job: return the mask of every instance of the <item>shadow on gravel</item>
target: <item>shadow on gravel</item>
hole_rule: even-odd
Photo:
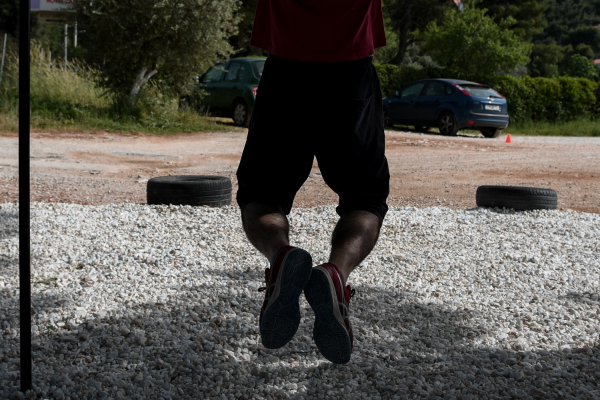
[[[598,398],[600,351],[598,347],[557,351],[518,352],[508,348],[476,348],[471,341],[488,333],[484,327],[474,325],[475,312],[468,310],[448,310],[443,305],[412,302],[412,293],[373,287],[358,287],[351,309],[355,336],[355,346],[352,362],[343,366],[333,365],[320,357],[312,340],[312,310],[305,308],[298,334],[287,346],[277,350],[266,350],[258,342],[258,316],[263,296],[255,290],[261,282],[262,271],[252,272],[252,281],[244,281],[231,271],[210,270],[215,283],[198,286],[172,287],[176,300],[136,304],[124,302],[121,311],[79,315],[81,323],[74,323],[76,310],[70,292],[63,297],[49,296],[37,288],[34,292],[35,321],[43,317],[46,326],[38,325],[40,336],[34,335],[34,381],[39,397],[67,398],[134,399],[156,398],[175,399],[219,397],[224,398],[347,398],[353,395],[385,399],[400,396],[438,398]],[[0,396],[7,399],[18,387],[18,298],[14,289],[3,288],[0,292],[2,311],[0,346]],[[216,293],[212,300],[206,297],[207,292]]]
[[[5,210],[0,206],[0,240],[16,237],[18,236],[18,224],[19,226],[18,212],[13,212]]]
[[[559,298],[563,298],[587,304],[591,302],[597,302],[600,298],[600,294],[598,293],[587,292],[581,293],[571,292],[564,296],[560,296]]]

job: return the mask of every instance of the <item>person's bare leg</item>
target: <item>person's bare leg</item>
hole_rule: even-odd
[[[358,210],[344,214],[337,223],[332,236],[332,248],[329,261],[337,266],[341,273],[345,283],[353,270],[357,266],[365,259],[375,246],[379,235],[380,227],[379,218],[373,214],[366,211]]]
[[[245,233],[251,244],[270,260],[273,256],[280,248],[289,244],[289,223],[281,207],[255,202],[245,206],[242,211],[242,222]]]

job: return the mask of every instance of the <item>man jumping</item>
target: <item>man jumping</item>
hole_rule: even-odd
[[[389,194],[389,171],[386,157],[381,88],[372,60],[374,49],[386,45],[380,0],[258,0],[251,41],[252,45],[267,50],[270,54],[265,63],[245,146],[237,173],[238,183],[237,202],[241,209],[243,227],[250,242],[271,261],[266,273],[266,291],[259,322],[262,344],[268,348],[281,348],[293,338],[300,323],[299,297],[303,291],[315,314],[313,337],[321,354],[331,362],[342,364],[350,360],[353,344],[353,333],[349,318],[349,303],[354,291],[347,284],[349,275],[371,251],[375,245],[387,210],[386,200]],[[315,156],[326,184],[339,196],[338,214],[340,218],[332,234],[332,247],[328,263],[313,268],[311,255],[306,251],[289,245],[289,224],[286,216],[290,213],[295,195],[310,174]]]

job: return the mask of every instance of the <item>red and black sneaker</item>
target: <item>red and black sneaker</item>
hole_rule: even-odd
[[[271,349],[280,348],[289,342],[296,333],[301,319],[299,303],[299,297],[311,276],[312,266],[312,259],[309,253],[302,249],[289,246],[285,246],[279,250],[271,267],[265,270],[266,288],[258,289],[266,291],[265,298],[260,315],[259,326],[262,342],[265,347]]]
[[[306,298],[315,314],[315,321],[313,331],[313,338],[321,354],[330,361],[337,364],[344,364],[349,362],[353,346],[353,333],[349,317],[349,303],[355,292],[349,285],[344,287],[341,275],[337,266],[331,263],[327,263],[313,268],[310,280],[304,290]]]

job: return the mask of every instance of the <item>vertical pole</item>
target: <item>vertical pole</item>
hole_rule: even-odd
[[[49,52],[49,68],[52,69],[52,53],[50,49]]]
[[[65,24],[64,39],[64,61],[65,71],[67,67],[67,60],[68,52],[67,54],[68,42],[68,24]]]
[[[3,72],[3,68],[4,64],[6,47],[7,39],[7,35],[5,32],[4,39],[4,44],[2,54],[2,58],[0,66],[0,84],[1,84]]]
[[[78,29],[77,28],[77,22],[76,20],[74,27],[74,48],[77,48]]]
[[[30,241],[30,1],[20,1],[19,76],[19,271],[20,281],[19,285],[20,305],[20,375],[21,391],[25,392],[32,388],[31,304],[31,277],[30,272],[31,264]]]
[[[44,50],[42,47],[40,50],[40,54],[38,70],[40,70],[42,65],[43,56],[44,54]]]

